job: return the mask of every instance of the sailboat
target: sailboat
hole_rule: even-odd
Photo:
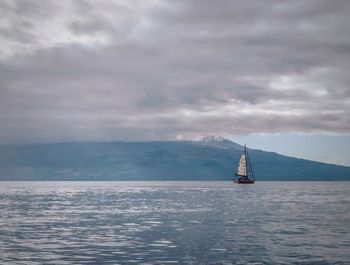
[[[237,171],[235,174],[237,177],[233,179],[233,182],[237,184],[254,184],[255,182],[254,174],[252,168],[248,154],[247,149],[245,144],[244,147],[244,151],[241,156],[240,159]]]

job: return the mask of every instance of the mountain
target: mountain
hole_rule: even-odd
[[[0,180],[231,180],[238,163],[243,147],[236,143],[221,137],[208,137],[198,141],[171,141],[137,142],[103,142],[42,144],[28,145],[7,145],[0,146]],[[334,165],[289,157],[275,153],[252,149],[248,149],[257,180],[350,180],[350,167]]]

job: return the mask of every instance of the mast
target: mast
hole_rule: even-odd
[[[249,172],[251,174],[247,174],[248,176],[250,175],[253,180],[255,180],[252,166],[251,165],[250,159],[248,155],[248,153],[246,149],[246,145],[245,147],[245,152],[247,163],[247,173]]]
[[[248,159],[248,156],[247,151],[246,144],[244,144],[244,151],[246,162],[246,176],[249,178],[250,173],[249,175]]]

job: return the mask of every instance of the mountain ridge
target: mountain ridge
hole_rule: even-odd
[[[215,137],[197,141],[168,141],[86,142],[15,145],[0,146],[0,180],[232,180],[243,146],[225,138]],[[286,156],[273,152],[254,149],[248,149],[256,176],[257,180],[350,180],[350,167],[319,162]]]

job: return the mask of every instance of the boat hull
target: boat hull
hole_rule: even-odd
[[[238,178],[239,179],[235,179],[232,181],[236,184],[254,184],[255,182],[255,180],[248,179],[244,179]]]

